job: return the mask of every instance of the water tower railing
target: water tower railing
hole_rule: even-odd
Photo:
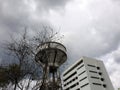
[[[42,44],[37,48],[37,51],[43,50],[44,49],[53,48],[56,49],[54,48],[59,49],[63,51],[66,52],[66,48],[60,43],[56,42],[46,42]]]

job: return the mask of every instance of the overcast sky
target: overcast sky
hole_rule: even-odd
[[[118,0],[0,0],[0,45],[4,40],[8,40],[9,36],[7,36],[11,33],[15,33],[18,34],[19,32],[23,30],[24,26],[33,26],[37,25],[38,26],[42,24],[48,24],[52,25],[64,35],[63,44],[67,47],[69,59],[68,58],[69,64],[71,64],[77,60],[82,56],[86,56],[96,58],[101,60],[104,61],[106,67],[111,79],[114,86],[116,88],[120,87],[120,1]],[[2,60],[3,59],[2,55],[2,51],[1,53],[0,60]]]

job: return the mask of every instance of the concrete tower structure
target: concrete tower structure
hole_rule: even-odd
[[[69,67],[68,69],[63,72],[62,76],[63,86],[63,90],[114,90],[113,86],[106,71],[105,67],[102,61],[93,59],[91,58],[86,57],[82,57],[82,58]]]
[[[41,65],[43,69],[43,75],[42,82],[40,86],[40,90],[61,90],[62,88],[61,80],[59,71],[59,67],[67,60],[66,49],[62,44],[55,42],[46,42],[42,44],[38,47],[37,52],[35,59],[35,61]]]

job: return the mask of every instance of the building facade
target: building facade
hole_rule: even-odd
[[[114,90],[113,86],[106,71],[105,67],[102,61],[93,59],[91,58],[86,57],[82,57],[81,59],[76,62],[66,70],[63,72],[62,76],[63,90]]]

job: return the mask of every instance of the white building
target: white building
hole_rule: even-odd
[[[91,58],[86,57],[82,57],[81,59],[76,62],[66,70],[63,72],[62,77],[63,86],[63,90],[114,90],[113,86],[106,71],[105,67],[102,61],[93,59]]]

